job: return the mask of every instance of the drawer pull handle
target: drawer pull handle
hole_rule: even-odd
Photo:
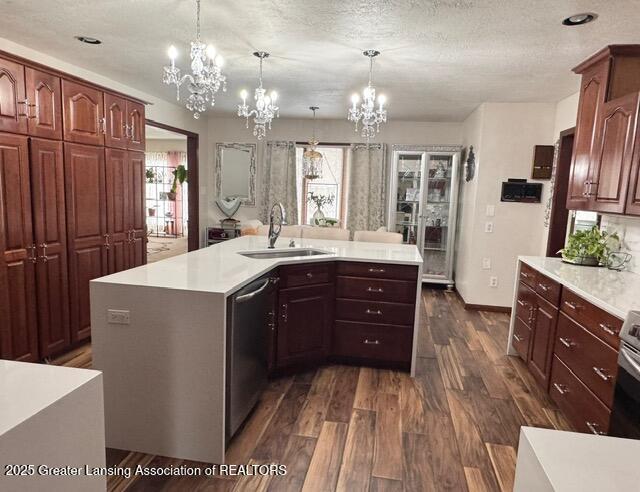
[[[513,337],[517,342],[522,342],[524,339],[515,333],[514,332]]]
[[[370,268],[367,270],[371,273],[385,273],[386,270],[383,268]]]
[[[309,273],[306,273],[306,277],[309,279],[310,279],[314,276],[313,275],[311,272],[307,272]]]
[[[566,386],[558,383],[553,383],[553,385],[560,395],[563,396],[569,392]]]
[[[564,346],[571,349],[575,344],[574,342],[568,339],[560,337],[559,340]]]
[[[517,300],[518,304],[519,304],[524,307],[528,306],[530,304],[526,301],[524,301],[519,299]]]
[[[603,380],[605,381],[609,381],[612,377],[613,376],[608,375],[603,371],[606,371],[602,368],[599,368],[594,366],[593,369],[594,373]]]
[[[366,312],[366,314],[375,315],[381,315],[383,314],[381,310],[375,310],[367,309]]]
[[[526,272],[521,271],[521,276],[523,276],[523,277],[528,279],[530,277],[529,274],[525,273]]]
[[[575,311],[581,308],[581,306],[573,302],[568,301],[564,301],[564,304],[571,309]]]
[[[547,285],[540,283],[538,285],[542,290],[546,292],[549,291],[550,287],[547,286]]]
[[[385,289],[381,288],[368,287],[366,290],[368,291],[366,292],[379,293],[383,293]]]
[[[379,345],[380,343],[380,341],[376,339],[374,340],[365,339],[363,342],[364,344],[371,345]]]
[[[585,422],[586,425],[589,429],[594,435],[605,435],[605,433],[601,431],[600,431],[596,428],[599,427],[597,423],[589,422]]]
[[[618,332],[612,329],[610,325],[604,323],[600,323],[599,326],[604,331],[608,334],[611,335],[616,335],[619,333]]]

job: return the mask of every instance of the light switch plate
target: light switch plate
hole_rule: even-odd
[[[498,277],[494,276],[491,276],[489,280],[489,287],[490,287],[494,288],[498,286]]]
[[[115,324],[130,325],[130,310],[123,310],[109,309],[107,312],[107,322],[110,324]]]
[[[486,215],[487,217],[491,217],[495,216],[495,205],[487,205],[486,208]]]
[[[486,222],[485,225],[485,233],[493,233],[494,227],[494,226],[493,222]]]
[[[491,269],[491,259],[489,258],[483,258],[482,261],[482,269],[489,270]]]

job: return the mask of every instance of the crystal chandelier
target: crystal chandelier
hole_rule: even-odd
[[[309,147],[303,152],[303,175],[305,179],[310,180],[318,179],[322,177],[322,169],[323,155],[315,149],[319,143],[315,136],[315,127],[316,111],[320,107],[312,106],[308,108],[313,112],[313,123],[312,138],[309,142]]]
[[[196,0],[196,40],[190,43],[191,74],[181,75],[181,70],[174,65],[179,51],[173,45],[169,47],[168,54],[172,64],[164,67],[163,82],[168,85],[175,84],[176,88],[177,100],[180,100],[180,86],[186,82],[190,94],[187,99],[186,108],[193,112],[194,118],[198,119],[201,113],[205,111],[207,102],[214,106],[215,102],[215,95],[221,86],[226,92],[226,78],[220,70],[224,62],[222,57],[218,54],[213,46],[204,44],[201,40],[200,29],[200,0]]]
[[[246,90],[242,90],[240,95],[243,103],[238,105],[238,116],[246,118],[246,127],[249,128],[249,117],[254,116],[254,126],[253,135],[260,140],[265,136],[267,127],[271,131],[271,123],[273,118],[279,116],[279,108],[276,106],[277,94],[274,90],[268,96],[263,86],[262,76],[263,74],[263,60],[269,56],[268,52],[259,51],[252,54],[260,59],[259,85],[255,90],[254,98],[255,100],[255,109],[250,110],[246,102],[248,94]]]
[[[368,84],[363,91],[363,101],[358,109],[358,105],[360,98],[358,94],[354,94],[351,98],[352,106],[348,112],[348,120],[355,123],[355,131],[358,132],[358,127],[360,120],[362,123],[362,128],[361,135],[368,140],[374,137],[379,130],[380,123],[387,122],[387,111],[383,107],[386,100],[385,95],[379,95],[377,100],[379,109],[375,110],[375,89],[372,84],[373,59],[381,53],[375,50],[367,50],[362,53],[369,58],[370,63]]]

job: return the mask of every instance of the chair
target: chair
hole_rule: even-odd
[[[302,227],[302,238],[315,239],[320,239],[337,240],[348,241],[350,234],[349,230],[335,227]]]
[[[354,241],[372,242],[383,243],[389,243],[400,244],[403,242],[403,238],[402,234],[398,233],[390,232],[366,231],[354,231]]]
[[[280,233],[280,237],[297,238],[301,238],[301,231],[302,227],[298,225],[283,225]],[[269,229],[269,225],[262,225],[257,228],[257,235],[262,236],[267,236]]]

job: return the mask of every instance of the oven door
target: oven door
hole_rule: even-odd
[[[640,439],[640,351],[622,341],[618,360],[619,368],[609,431],[609,435],[618,437]]]

